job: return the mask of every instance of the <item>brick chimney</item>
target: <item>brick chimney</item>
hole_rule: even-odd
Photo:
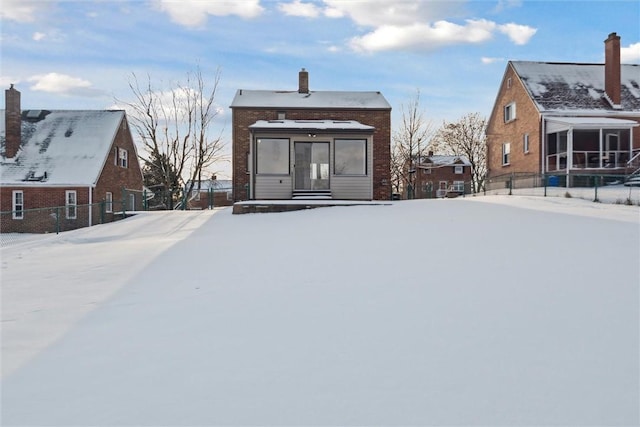
[[[308,94],[309,92],[309,76],[308,71],[306,71],[303,67],[299,73],[299,87],[298,92],[302,94],[303,93]]]
[[[620,37],[615,32],[610,34],[604,42],[605,44],[605,74],[604,78],[605,82],[605,95],[614,108],[621,108],[621,73],[620,50]]]
[[[21,113],[20,92],[13,87],[12,83],[10,88],[5,91],[5,130],[6,134],[5,145],[5,158],[13,158],[17,153],[21,144]]]

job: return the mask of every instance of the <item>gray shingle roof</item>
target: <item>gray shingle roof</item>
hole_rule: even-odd
[[[604,64],[557,63],[522,61],[510,61],[511,64],[540,111],[605,112],[620,111],[614,109],[604,97]],[[621,64],[621,99],[622,111],[640,113],[640,65]]]

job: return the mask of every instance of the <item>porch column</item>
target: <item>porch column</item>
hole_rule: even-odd
[[[249,177],[248,181],[249,191],[249,200],[255,200],[254,189],[254,154],[255,156],[254,150],[254,146],[255,142],[254,138],[254,134],[251,130],[249,133],[250,142],[249,140],[249,150],[247,162],[248,162],[247,167]]]
[[[599,130],[599,168],[603,168],[603,130],[601,127]]]

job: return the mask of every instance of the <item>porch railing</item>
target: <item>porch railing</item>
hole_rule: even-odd
[[[598,151],[583,151],[574,150],[572,153],[572,162],[571,169],[616,169],[625,168],[629,160],[629,152],[620,150]],[[568,154],[567,151],[546,156],[546,165],[547,171],[553,171],[566,170],[568,166],[567,158]]]

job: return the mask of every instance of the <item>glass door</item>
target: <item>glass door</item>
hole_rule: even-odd
[[[321,190],[329,190],[329,142],[295,142],[295,166],[294,164],[295,175],[294,190],[300,190],[312,191]]]

